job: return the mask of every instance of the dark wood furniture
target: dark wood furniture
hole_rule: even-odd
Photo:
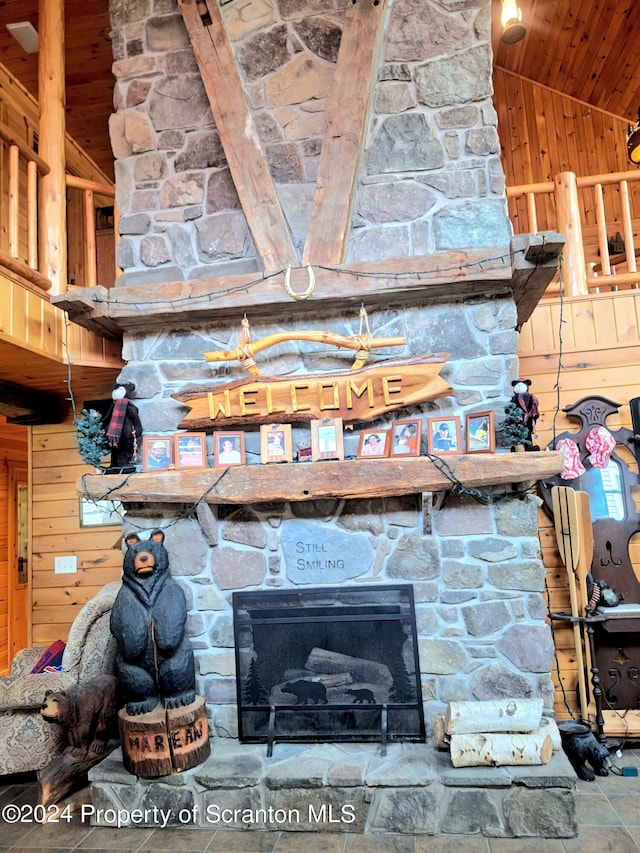
[[[605,732],[609,735],[640,736],[640,583],[634,571],[629,554],[629,540],[640,528],[640,517],[632,493],[638,485],[640,478],[630,467],[637,452],[633,431],[625,428],[610,431],[616,442],[607,469],[594,468],[589,461],[590,452],[586,444],[588,435],[594,428],[605,426],[608,417],[618,412],[620,405],[598,395],[581,399],[563,410],[570,417],[576,418],[582,424],[577,432],[564,432],[548,447],[554,450],[561,439],[568,438],[576,443],[585,473],[571,480],[563,480],[559,474],[539,481],[538,490],[546,508],[553,517],[551,491],[554,486],[566,486],[589,493],[590,500],[594,548],[591,572],[594,580],[602,580],[624,596],[624,601],[616,607],[599,606],[593,618],[581,613],[580,623],[587,626],[587,633],[593,631],[594,665],[599,676]],[[561,619],[563,614],[551,614],[552,619]]]

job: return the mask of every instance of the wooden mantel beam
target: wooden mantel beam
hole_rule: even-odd
[[[557,271],[557,260],[563,245],[563,236],[551,233],[513,237],[511,246],[496,246],[489,249],[460,250],[374,262],[342,265],[339,269],[314,267],[315,285],[309,298],[301,301],[290,298],[285,289],[285,270],[263,279],[261,274],[228,276],[186,282],[182,281],[108,289],[99,287],[74,291],[51,299],[54,304],[68,312],[73,322],[109,337],[128,331],[175,323],[206,321],[213,318],[241,318],[244,313],[251,317],[282,317],[283,312],[307,311],[337,305],[372,306],[419,299],[426,302],[448,302],[475,297],[513,293],[516,304],[526,306],[517,312],[520,324],[527,319]],[[308,287],[308,269],[303,267],[292,271],[290,286],[297,293]],[[546,246],[544,256],[528,261],[524,257],[529,247],[542,245]]]
[[[237,466],[191,471],[167,471],[127,475],[86,475],[77,481],[78,494],[98,500],[106,498],[128,502],[194,504],[202,500],[210,504],[254,504],[277,500],[294,502],[335,498],[358,499],[451,490],[454,483],[427,456],[408,459],[357,460]],[[466,487],[479,488],[535,481],[558,474],[564,465],[560,452],[547,452],[453,455],[442,458],[456,480]]]

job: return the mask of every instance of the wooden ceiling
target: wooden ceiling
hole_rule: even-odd
[[[523,40],[513,46],[500,43],[500,1],[492,0],[492,28],[495,65],[631,122],[635,122],[640,99],[640,66],[635,49],[640,39],[640,10],[637,0],[518,0],[527,32]]]
[[[497,66],[554,89],[630,122],[634,122],[640,101],[640,67],[634,48],[640,41],[640,13],[637,0],[519,0],[527,33],[522,41],[512,46],[500,43],[500,0],[491,0],[494,59]],[[110,37],[109,0],[66,0],[65,9],[66,28],[67,128],[108,176],[113,177],[113,160],[108,133],[108,119],[113,109],[112,55]],[[38,0],[0,0],[0,60],[33,94],[37,95],[37,56],[26,54],[6,30],[6,23],[28,20],[38,29]]]

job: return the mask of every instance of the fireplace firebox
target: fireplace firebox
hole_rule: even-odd
[[[413,593],[410,585],[390,585],[277,591],[235,592],[233,598],[239,737],[242,742],[267,742],[270,755],[274,741],[361,741],[380,740],[383,751],[388,741],[424,741],[425,736]]]

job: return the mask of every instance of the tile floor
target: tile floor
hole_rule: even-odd
[[[435,853],[573,853],[622,853],[640,850],[640,777],[611,775],[590,783],[577,781],[577,800],[579,835],[574,839],[490,839],[474,836],[434,836],[368,835],[335,833],[271,832],[193,829],[93,828],[75,816],[71,822],[36,825],[32,823],[12,823],[0,818],[0,851],[66,853],[70,851],[141,851],[180,853],[313,853]],[[9,805],[28,806],[36,803],[36,787],[32,781],[22,779],[0,786],[0,810]],[[625,749],[621,759],[611,755],[616,766],[640,768],[640,749]]]

